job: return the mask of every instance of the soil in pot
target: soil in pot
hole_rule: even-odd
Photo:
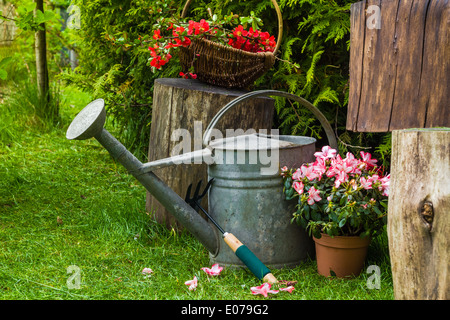
[[[325,276],[330,276],[345,277],[358,276],[362,271],[367,254],[367,250],[370,243],[370,237],[362,238],[358,236],[338,236],[332,237],[323,233],[320,239],[313,237],[315,244],[318,273]]]

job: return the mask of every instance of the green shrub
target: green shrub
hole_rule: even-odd
[[[177,77],[180,69],[175,57],[160,71],[152,73],[148,63],[149,53],[146,46],[141,44],[141,40],[152,34],[152,26],[161,18],[180,14],[185,2],[180,0],[140,1],[96,0],[92,1],[78,0],[74,2],[81,10],[81,28],[74,31],[81,64],[74,72],[63,75],[67,81],[92,91],[94,98],[102,97],[106,100],[108,112],[113,114],[125,145],[139,158],[146,158],[151,120],[151,111],[154,79],[162,77]],[[348,98],[349,58],[350,6],[355,0],[328,1],[298,0],[279,0],[283,18],[283,37],[278,59],[273,69],[256,81],[253,90],[270,88],[296,94],[312,102],[321,110],[336,130],[341,152],[359,152],[360,147],[371,148],[370,152],[376,153],[387,148],[374,148],[383,143],[384,134],[366,134],[349,132],[345,129]],[[196,20],[208,18],[207,7],[219,16],[232,12],[248,17],[252,11],[264,22],[262,29],[276,35],[279,26],[271,2],[258,0],[242,1],[221,0],[203,1],[199,0],[191,2],[188,16]],[[320,124],[309,112],[283,98],[276,98],[275,126],[285,134],[314,136],[319,139],[318,146],[326,144]],[[388,164],[388,153],[376,155]]]

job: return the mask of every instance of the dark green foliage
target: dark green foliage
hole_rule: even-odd
[[[152,73],[148,63],[149,53],[143,41],[152,34],[152,27],[160,18],[180,15],[185,2],[180,0],[140,1],[98,0],[78,0],[74,2],[81,8],[81,29],[76,30],[76,43],[80,57],[80,66],[74,73],[66,74],[65,79],[93,92],[95,98],[102,97],[107,101],[108,112],[113,114],[122,134],[121,139],[139,158],[146,158],[150,130],[153,81],[158,77],[177,77],[180,69],[175,56],[161,71]],[[382,134],[364,134],[349,132],[345,130],[348,96],[350,12],[350,5],[357,0],[328,1],[300,0],[278,0],[283,16],[283,38],[277,61],[273,69],[255,82],[253,90],[271,88],[296,94],[310,101],[321,110],[336,130],[342,151],[360,152],[358,146],[368,148],[387,164],[389,160],[389,151],[384,147],[377,147],[382,143],[387,146]],[[269,0],[232,1],[228,0],[198,1],[191,2],[188,16],[197,21],[203,18],[208,19],[207,6],[220,17],[231,12],[244,16],[250,16],[252,11],[265,23],[261,29],[274,35],[278,35],[278,24],[273,6]],[[304,110],[297,103],[276,97],[275,125],[285,134],[313,136],[319,139],[318,146],[327,144],[320,124],[309,111]]]

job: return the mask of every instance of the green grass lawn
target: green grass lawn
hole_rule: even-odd
[[[145,190],[123,167],[115,163],[106,151],[93,139],[82,141],[67,141],[64,135],[68,122],[59,129],[41,131],[23,124],[16,124],[16,131],[0,136],[0,299],[93,299],[185,300],[190,299],[249,300],[350,299],[394,299],[386,235],[374,241],[369,249],[367,265],[375,264],[381,268],[381,289],[370,289],[367,284],[371,274],[364,272],[355,279],[326,278],[317,274],[315,260],[309,260],[294,269],[272,270],[277,279],[298,281],[292,294],[285,292],[267,297],[251,295],[250,287],[262,284],[254,276],[244,269],[225,268],[221,275],[212,279],[199,269],[211,266],[207,252],[196,239],[186,232],[178,233],[167,229],[153,221],[151,215],[145,212]],[[200,280],[196,291],[189,291],[184,283],[196,275]],[[65,110],[67,119],[71,117],[85,105],[78,105],[70,110]],[[80,288],[72,288],[72,277],[79,274]],[[140,272],[147,267],[155,272],[147,278]],[[79,272],[68,273],[69,266],[77,266]]]

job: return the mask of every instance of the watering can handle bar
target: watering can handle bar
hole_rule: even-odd
[[[203,146],[205,147],[209,144],[212,132],[212,130],[215,126],[221,117],[230,109],[237,104],[249,99],[261,96],[279,96],[294,100],[298,102],[312,112],[317,118],[320,122],[326,133],[329,145],[336,150],[338,147],[336,137],[334,133],[330,124],[326,118],[320,111],[318,108],[308,101],[296,95],[281,91],[273,90],[260,90],[251,92],[250,92],[236,98],[227,104],[215,115],[206,129],[205,133],[203,137]]]

